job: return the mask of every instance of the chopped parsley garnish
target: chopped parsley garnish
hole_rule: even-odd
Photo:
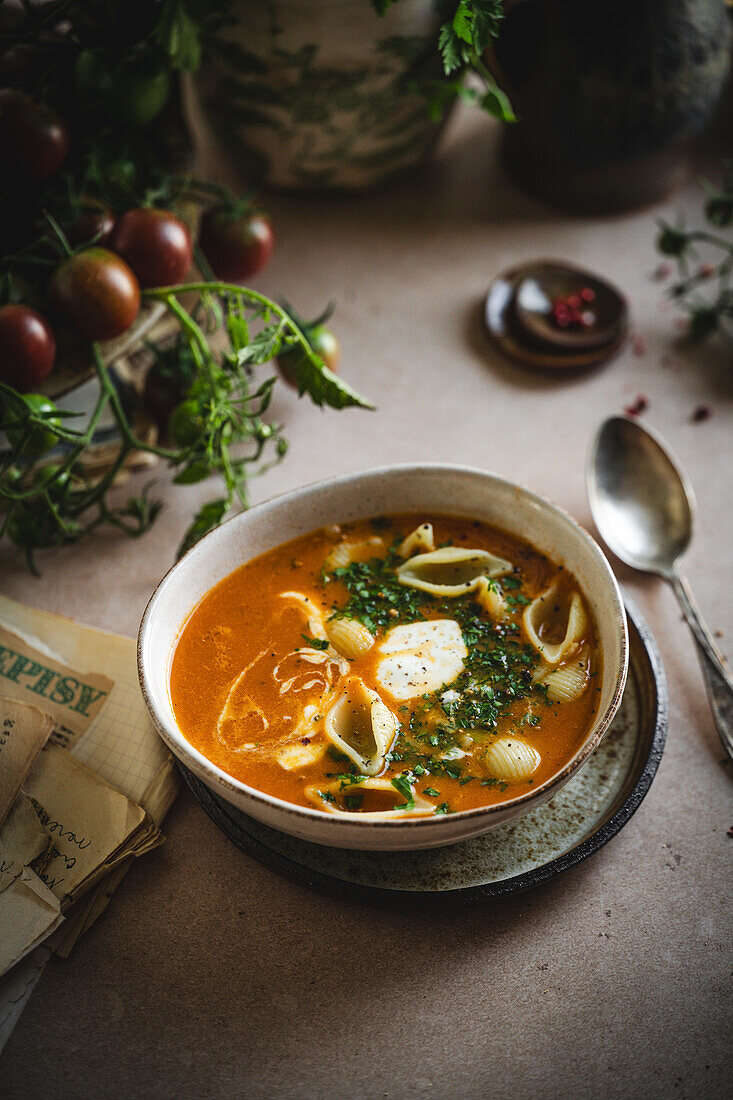
[[[323,801],[334,803],[335,801],[335,798],[331,791],[325,790],[327,791],[320,791],[318,792]]]
[[[412,810],[415,804],[412,786],[408,777],[404,774],[395,777],[391,779],[391,784],[406,800],[405,804],[396,808],[407,810]]]
[[[452,812],[446,802],[443,802],[436,807],[435,812],[437,814],[447,814]]]
[[[329,648],[329,642],[327,639],[323,639],[311,637],[305,634],[302,634],[303,639],[307,642],[310,647],[319,650],[324,651]]]
[[[398,536],[385,558],[374,558],[365,562],[353,562],[347,566],[335,569],[332,576],[347,588],[350,597],[345,606],[334,611],[337,617],[350,617],[362,622],[370,631],[376,632],[402,622],[412,622],[422,617],[422,612],[431,602],[431,597],[425,593],[398,583],[395,570],[401,562],[396,547],[402,539]]]
[[[388,764],[399,764],[407,770],[390,781],[405,800],[404,810],[414,808],[413,781],[422,776],[453,779],[462,785],[475,781],[504,790],[509,784],[497,779],[483,780],[480,775],[465,774],[460,758],[467,749],[463,735],[466,731],[480,745],[482,735],[496,732],[511,723],[516,728],[539,725],[541,718],[530,711],[521,718],[515,705],[523,700],[547,704],[546,686],[534,684],[531,676],[537,664],[537,654],[522,639],[516,616],[531,597],[523,592],[523,578],[518,572],[489,581],[489,587],[503,598],[514,617],[494,622],[470,593],[459,598],[440,600],[423,591],[400,584],[395,573],[402,561],[398,549],[405,535],[395,529],[393,541],[384,558],[376,557],[335,569],[331,576],[345,588],[348,596],[342,606],[332,608],[331,617],[350,617],[364,624],[374,634],[379,635],[393,627],[436,617],[450,619],[459,624],[467,651],[462,673],[454,681],[399,708],[401,716],[400,732],[387,757]],[[436,807],[436,813],[452,813],[446,801]],[[435,788],[427,787],[424,793],[431,798],[441,797]],[[338,775],[343,787],[354,781]]]
[[[488,779],[482,780],[481,784],[482,786],[491,787],[498,786],[500,791],[504,791],[508,785],[506,781],[493,777]]]
[[[335,779],[341,782],[339,790],[342,791],[348,787],[357,785],[365,781],[366,776],[360,773],[355,771],[347,773],[326,773],[326,777]]]

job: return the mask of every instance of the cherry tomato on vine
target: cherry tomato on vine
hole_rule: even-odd
[[[52,416],[47,419],[44,426],[34,425],[30,428],[24,417],[16,413],[5,427],[5,433],[11,447],[15,450],[23,449],[20,452],[24,458],[39,457],[58,443],[58,437],[52,429],[60,424],[59,420]],[[42,394],[31,393],[24,395],[24,399],[35,414],[53,414],[57,406]]]
[[[110,241],[111,247],[129,263],[143,287],[169,286],[179,283],[189,271],[193,260],[191,236],[187,226],[177,217],[169,211],[152,208],[141,208],[126,212],[118,219]]]
[[[52,330],[44,318],[34,310],[22,304],[8,303],[0,308],[0,381],[24,393],[38,386],[50,373],[55,361],[56,347]]]
[[[192,446],[200,437],[204,427],[202,419],[200,406],[194,400],[186,399],[174,408],[168,419],[167,434],[171,441],[181,448]]]
[[[93,97],[92,101],[103,114],[125,126],[132,127],[146,126],[159,115],[169,98],[171,85],[169,72],[155,60],[144,57],[125,63],[120,63],[110,52],[103,49],[85,49],[78,54],[74,68],[74,78],[78,90],[84,97]]]
[[[90,340],[105,340],[118,336],[127,330],[136,318],[140,305],[140,287],[136,276],[124,260],[107,249],[96,246],[68,257],[54,272],[47,287],[48,299],[56,313],[82,336]]]
[[[327,368],[334,373],[337,369],[340,358],[340,345],[334,333],[323,324],[317,324],[313,326],[305,326],[304,333],[313,349],[323,360]],[[277,366],[284,381],[293,388],[298,388],[297,378],[298,368],[301,363],[306,357],[302,348],[298,345],[279,355],[276,360]]]
[[[24,475],[24,471],[20,468],[16,466],[11,466],[4,471],[0,477],[0,488],[7,491],[18,492],[22,487],[22,483]],[[11,499],[4,497],[0,493],[0,513],[6,513],[13,503]]]
[[[0,89],[0,163],[9,176],[34,181],[42,181],[57,173],[66,159],[70,144],[69,133],[65,124],[56,114],[43,104],[36,103],[23,93],[11,88]]]
[[[35,487],[42,487],[55,500],[63,499],[68,493],[70,482],[69,472],[60,463],[48,463],[36,471],[33,482]]]
[[[243,282],[260,272],[268,262],[272,254],[274,242],[273,232],[268,215],[260,211],[250,210],[237,214],[222,206],[212,208],[205,212],[201,220],[199,244],[215,275],[222,280],[237,283]]]
[[[74,248],[92,242],[103,247],[107,244],[115,226],[115,218],[111,210],[103,202],[85,195],[81,200],[75,220],[63,227],[67,239]]]

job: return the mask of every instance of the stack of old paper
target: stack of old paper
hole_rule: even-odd
[[[134,640],[84,627],[63,618],[22,606],[0,595],[0,975],[53,932],[53,949],[64,956],[103,910],[133,859],[161,843],[160,825],[177,792],[178,780],[171,756],[152,728],[138,689]]]

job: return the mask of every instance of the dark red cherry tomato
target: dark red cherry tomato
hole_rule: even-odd
[[[337,369],[340,357],[340,345],[332,331],[321,323],[311,327],[306,326],[304,332],[312,348],[323,360],[327,368],[333,372]],[[305,354],[301,347],[297,345],[277,357],[276,363],[283,380],[292,387],[298,388],[297,377],[299,364],[305,359]]]
[[[56,269],[49,282],[47,292],[50,303],[57,314],[82,336],[90,340],[105,340],[118,336],[127,330],[136,318],[140,305],[140,286],[134,273],[123,259],[106,249],[96,246],[71,256]]]
[[[22,304],[9,303],[0,308],[0,381],[24,393],[38,386],[49,374],[55,361],[56,347],[52,330],[44,318],[34,310]]]
[[[219,279],[240,284],[260,272],[268,262],[273,252],[274,238],[269,216],[260,211],[248,211],[238,216],[224,207],[215,207],[205,212],[201,220],[199,244],[214,273]]]
[[[81,199],[75,220],[69,224],[62,226],[69,242],[74,248],[92,242],[103,246],[107,244],[115,226],[115,218],[111,210],[99,200],[86,196]]]
[[[69,150],[69,134],[66,125],[56,114],[44,105],[35,103],[23,93],[11,88],[0,89],[0,165],[13,177],[36,181],[42,181],[53,175],[62,167]]]
[[[180,282],[190,270],[192,263],[192,240],[187,226],[171,212],[152,208],[141,208],[126,212],[118,219],[109,245],[126,260],[137,276],[142,287],[154,287],[174,285]]]

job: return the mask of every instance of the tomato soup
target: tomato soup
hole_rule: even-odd
[[[443,515],[392,515],[318,530],[271,550],[236,570],[203,597],[182,630],[172,660],[170,692],[177,723],[189,742],[232,777],[283,800],[329,813],[397,817],[447,814],[509,800],[540,785],[566,766],[583,742],[595,716],[600,690],[601,657],[589,608],[573,576],[528,543],[479,522]]]

